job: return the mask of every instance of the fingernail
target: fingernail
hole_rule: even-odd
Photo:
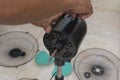
[[[51,27],[48,27],[44,30],[48,33],[51,31]]]

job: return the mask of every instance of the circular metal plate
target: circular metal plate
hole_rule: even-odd
[[[79,80],[118,80],[118,72],[119,72],[118,70],[119,58],[114,55],[112,55],[114,54],[106,50],[98,48],[90,48],[92,49],[87,49],[83,51],[80,53],[79,54],[76,58],[74,62],[74,69],[75,73]],[[99,67],[101,67],[102,70],[104,70],[101,75],[96,74],[97,70],[99,72],[100,71]],[[93,68],[94,70],[95,68],[96,72],[94,72]],[[97,69],[96,66],[99,66]]]
[[[0,36],[0,64],[1,66],[12,67],[16,67],[24,64],[28,62],[34,57],[38,50],[38,43],[36,39],[30,34],[25,32],[9,32],[7,33],[6,33]],[[10,54],[11,49],[12,50],[16,50],[17,49],[21,50],[21,52],[23,52],[25,53],[23,54],[20,56],[20,55],[16,57],[14,56],[13,58]],[[20,51],[19,51],[15,53],[16,55],[20,54],[18,52],[20,52]]]

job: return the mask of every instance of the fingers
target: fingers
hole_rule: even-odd
[[[61,13],[58,14],[53,16],[48,19],[49,21],[49,25],[52,27],[51,25],[58,20],[59,17],[63,15],[62,11]]]
[[[76,6],[73,10],[68,10],[71,12],[75,14],[79,14],[79,17],[83,19],[85,19],[89,17],[93,14],[93,9],[92,5],[91,0],[79,0],[77,5]]]
[[[80,14],[79,12],[79,16],[81,19],[85,19],[89,17],[93,14],[93,11],[92,11],[88,13],[82,13]]]
[[[38,21],[31,23],[36,26],[41,27],[48,33],[50,32],[52,28],[51,23],[52,25],[55,21],[56,23],[56,20],[64,13],[60,13],[58,14],[47,19],[46,19],[39,21]]]
[[[75,12],[77,11],[71,10],[70,10],[65,13],[68,13],[74,17],[75,19],[76,15],[77,14],[78,14],[81,19],[85,19],[89,17],[93,14],[93,13],[92,9],[90,12],[82,13],[83,12],[79,13]]]
[[[51,28],[52,30],[51,26],[48,27],[43,29],[48,33],[51,32]]]
[[[58,18],[64,13],[60,13],[47,19],[46,23],[44,24],[47,24],[42,26],[44,26],[44,30],[49,33],[51,31],[52,27],[51,25],[58,20]],[[45,28],[45,26],[46,26],[46,27]]]

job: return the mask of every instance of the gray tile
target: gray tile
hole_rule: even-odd
[[[10,68],[4,67],[0,67],[0,79],[3,80],[16,80],[17,77],[19,72],[21,69],[21,67],[17,68]]]
[[[103,36],[96,34],[91,34],[93,33],[86,35],[85,40],[84,38],[82,45],[81,43],[81,48],[80,46],[79,52],[84,49],[89,48],[102,48],[110,51],[119,57],[119,46],[118,42],[119,44],[119,39],[117,38],[112,38],[108,36],[106,37],[107,36]]]
[[[110,10],[116,11],[120,11],[120,0],[92,0],[92,2],[95,8],[96,7],[97,7]]]
[[[40,79],[38,80],[44,79],[48,80],[48,78],[50,79],[52,70],[53,69],[53,65],[48,65],[44,66],[42,65],[38,65],[34,62],[34,58],[31,62],[23,66],[21,73],[19,75],[18,79],[23,78],[28,78],[37,79],[35,78]],[[45,74],[46,74],[46,75],[45,76]],[[43,77],[43,75],[44,75],[44,76]],[[48,77],[48,76],[49,76],[49,77]]]

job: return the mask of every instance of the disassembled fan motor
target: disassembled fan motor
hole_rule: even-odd
[[[43,39],[45,46],[49,51],[50,52],[50,56],[55,58],[55,64],[57,67],[57,74],[55,78],[55,80],[64,80],[64,77],[62,73],[62,67],[65,63],[66,62],[71,62],[71,59],[75,56],[77,52],[81,42],[82,42],[83,39],[86,34],[87,30],[87,26],[85,21],[84,20],[79,18],[77,14],[75,18],[69,14],[63,14],[56,22],[56,23],[52,25],[53,28],[50,33],[47,33],[45,34]],[[52,58],[48,59],[51,60],[51,59]]]

